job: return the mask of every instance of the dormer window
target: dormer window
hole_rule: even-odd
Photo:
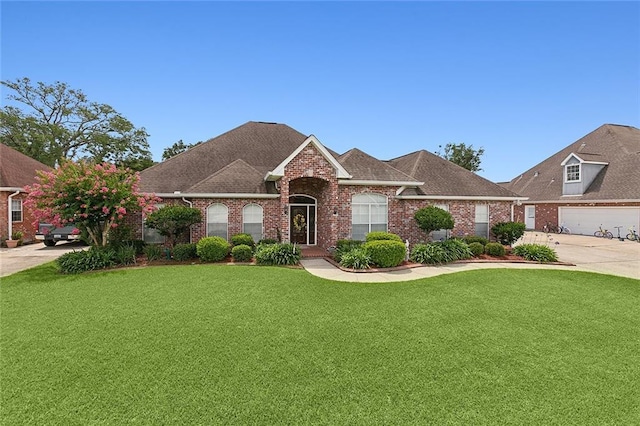
[[[571,164],[573,165],[568,165],[566,166],[566,170],[565,181],[568,182],[576,182],[580,181],[580,164]]]

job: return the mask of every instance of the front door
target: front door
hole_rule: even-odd
[[[305,245],[316,245],[316,205],[290,205],[290,242]]]
[[[535,229],[535,206],[533,205],[527,205],[529,206],[525,206],[525,227],[530,230]]]

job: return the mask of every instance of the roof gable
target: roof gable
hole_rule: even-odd
[[[388,183],[395,182],[400,185],[418,185],[422,183],[405,173],[397,169],[388,163],[379,160],[356,148],[354,148],[338,157],[338,161],[352,174],[352,180],[372,182],[383,182]]]
[[[7,188],[22,188],[27,185],[34,184],[38,170],[50,171],[52,168],[14,149],[3,144],[0,144],[0,187]]]
[[[607,165],[584,191],[582,195],[572,196],[573,200],[640,200],[640,166],[640,130],[631,126],[604,124],[531,168],[503,185],[508,189],[526,196],[533,201],[558,201],[563,200],[564,163],[574,157],[585,163]]]
[[[295,149],[292,153],[265,176],[265,180],[276,180],[285,175],[285,167],[301,152],[309,145],[313,145],[332,166],[336,170],[336,174],[339,179],[350,179],[351,176],[329,151],[324,147],[314,135],[310,135],[302,144]]]
[[[414,178],[425,183],[419,187],[421,194],[414,196],[435,197],[472,197],[495,198],[522,198],[516,194],[464,168],[425,150],[421,150],[388,161],[393,166]]]

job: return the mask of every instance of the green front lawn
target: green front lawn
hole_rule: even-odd
[[[640,281],[587,273],[544,270],[485,270],[447,275],[405,283],[375,284],[338,283],[313,277],[303,270],[264,267],[203,265],[134,269],[63,277],[49,264],[2,279],[0,286],[0,423],[5,424],[368,424],[640,424]]]

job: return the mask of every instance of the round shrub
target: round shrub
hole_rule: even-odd
[[[364,248],[360,247],[356,247],[349,251],[342,254],[340,262],[340,265],[346,268],[359,269],[366,269],[370,267],[371,263],[371,257]]]
[[[392,233],[381,231],[374,231],[369,233],[368,233],[365,238],[366,242],[384,240],[398,241],[402,242],[402,239],[397,235]]]
[[[173,259],[180,261],[185,261],[197,258],[197,248],[195,243],[187,243],[183,244],[178,244],[174,247],[173,252]]]
[[[434,231],[442,229],[446,229],[448,230],[453,229],[455,223],[451,214],[447,211],[432,205],[417,210],[414,216],[415,219],[419,228],[429,235]]]
[[[465,243],[470,244],[474,242],[482,243],[483,247],[490,241],[487,238],[479,236],[466,236],[462,237],[462,239]]]
[[[399,265],[405,259],[406,251],[406,247],[401,241],[383,240],[374,240],[364,244],[364,248],[374,264],[380,267],[394,267]]]
[[[223,260],[229,253],[230,246],[228,242],[221,237],[215,236],[210,237],[205,237],[198,241],[197,246],[197,254],[203,262],[215,262]]]
[[[499,243],[487,243],[485,247],[485,253],[491,256],[496,257],[500,257],[505,255],[505,249],[503,245]]]
[[[525,224],[521,222],[499,222],[494,225],[491,229],[492,233],[501,244],[508,245],[512,244],[524,235],[525,229]]]
[[[238,233],[240,234],[233,235],[231,238],[231,242],[233,246],[246,245],[250,247],[254,247],[255,243],[252,236],[250,234],[242,233]]]
[[[233,247],[231,253],[234,260],[238,262],[250,262],[253,256],[253,251],[251,246],[244,244],[240,244]]]
[[[524,258],[524,259],[532,261],[545,262],[555,262],[558,260],[556,252],[552,249],[544,245],[536,244],[523,244],[517,246],[513,249],[513,253]]]
[[[485,249],[485,246],[479,242],[473,242],[469,244],[469,248],[474,256],[477,257],[484,253]]]
[[[275,239],[265,238],[258,241],[257,245],[263,245],[276,244],[279,242]]]

